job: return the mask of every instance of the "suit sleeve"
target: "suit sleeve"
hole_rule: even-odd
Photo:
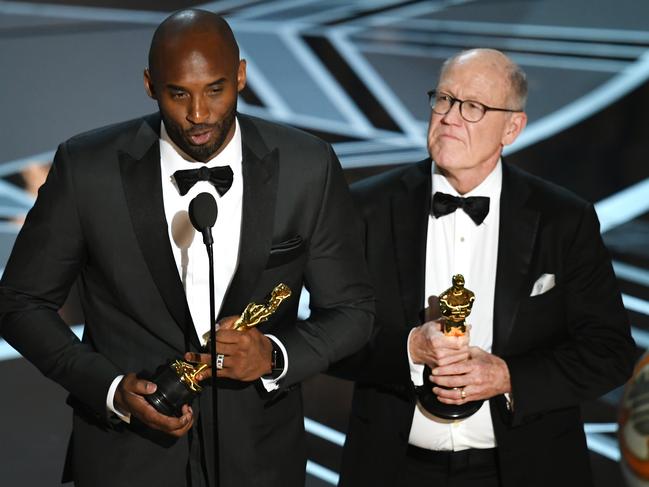
[[[87,255],[75,191],[75,186],[67,144],[62,144],[57,151],[52,167],[45,183],[41,188],[36,202],[18,235],[0,284],[0,335],[45,375],[61,385],[93,411],[99,417],[105,417],[105,400],[110,383],[120,372],[107,359],[79,341],[57,313],[69,293],[70,288],[82,271]]]
[[[330,364],[356,351],[366,343],[373,329],[374,299],[362,250],[360,221],[355,210],[339,163],[331,147],[327,146],[327,161],[319,207],[313,232],[309,241],[308,258],[305,270],[305,285],[310,294],[311,315],[307,320],[299,321],[296,326],[282,331],[276,335],[286,347],[289,359],[288,373],[282,383],[291,385],[328,368]]]
[[[376,312],[375,323],[372,337],[362,349],[334,364],[329,368],[328,373],[344,379],[361,383],[370,383],[404,391],[410,390],[414,387],[411,378],[407,351],[409,334],[413,326],[419,325],[420,321],[407,322],[403,316],[396,277],[387,270],[391,266],[385,260],[394,254],[391,246],[386,246],[386,239],[391,239],[391,217],[390,196],[393,190],[386,187],[369,186],[372,191],[364,191],[362,186],[352,186],[352,196],[361,218],[362,228],[363,254],[368,266],[371,280],[376,296]],[[386,274],[393,278],[386,278]]]
[[[510,371],[514,404],[513,425],[518,424],[545,411],[574,406],[586,400],[594,399],[624,383],[630,376],[635,358],[635,347],[608,253],[601,238],[596,214],[591,205],[587,205],[581,212],[572,243],[564,254],[564,277],[560,282],[565,312],[561,335],[552,345],[505,358]]]

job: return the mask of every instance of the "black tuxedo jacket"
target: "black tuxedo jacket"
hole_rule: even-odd
[[[69,390],[75,419],[67,467],[79,486],[185,486],[188,461],[193,476],[205,468],[212,484],[214,480],[210,390],[204,391],[194,408],[200,419],[190,433],[177,441],[134,422],[130,425],[107,418],[105,401],[109,386],[117,375],[133,371],[146,376],[158,366],[199,346],[171,248],[163,206],[159,154],[159,114],[82,134],[60,145],[52,169],[20,233],[2,279],[0,293],[1,335],[45,374]],[[337,158],[328,144],[303,132],[239,114],[243,146],[243,177],[244,187],[239,264],[221,310],[221,316],[239,314],[249,301],[260,302],[280,282],[286,283],[295,293],[260,330],[278,336],[288,351],[288,372],[278,392],[266,393],[259,383],[224,381],[219,389],[220,486],[303,486],[305,473],[304,431],[300,382],[362,346],[370,336],[374,302],[362,254],[359,225]],[[79,342],[56,313],[77,278],[86,321],[83,340]],[[312,315],[307,321],[296,321],[299,296],[303,284],[310,290]]]
[[[508,410],[503,395],[489,400],[499,454],[503,487],[591,486],[592,481],[579,404],[597,397],[626,381],[632,371],[635,349],[608,254],[600,237],[598,220],[591,205],[569,193],[503,162],[503,175],[493,331],[493,353],[505,359],[510,370],[514,405],[513,412]],[[429,160],[406,166],[358,183],[352,190],[365,224],[366,255],[377,298],[376,318],[379,335],[362,352],[337,365],[334,371],[357,380],[341,475],[341,486],[399,486],[415,404],[415,396],[409,373],[406,344],[410,329],[421,323],[424,294],[426,236],[431,200],[431,164]],[[534,283],[544,273],[555,274],[556,286],[545,294],[529,297]]]

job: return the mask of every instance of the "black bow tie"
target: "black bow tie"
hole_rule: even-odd
[[[210,168],[203,166],[197,169],[177,170],[173,175],[181,195],[184,196],[197,181],[209,181],[216,189],[220,196],[223,196],[231,187],[233,179],[233,170],[228,166],[223,166]]]
[[[478,225],[482,223],[486,217],[489,211],[489,205],[490,201],[488,197],[457,197],[440,192],[436,192],[433,197],[432,207],[433,215],[437,218],[452,213],[458,208],[462,208],[467,215]]]

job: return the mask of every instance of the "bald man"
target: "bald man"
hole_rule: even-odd
[[[78,135],[60,145],[47,180],[18,237],[0,284],[1,335],[45,374],[68,390],[75,417],[65,476],[79,486],[296,486],[304,486],[306,461],[300,382],[361,347],[372,332],[373,298],[362,254],[359,226],[338,160],[328,144],[306,133],[237,113],[237,96],[246,84],[246,68],[229,25],[217,15],[198,10],[185,10],[172,15],[160,25],[153,36],[144,81],[146,93],[158,103],[159,113]],[[214,230],[215,306],[222,323],[216,342],[218,377],[218,471],[214,467],[217,454],[213,441],[212,392],[208,386],[192,405],[184,405],[179,417],[162,415],[144,399],[157,388],[149,379],[159,366],[180,358],[210,362],[210,357],[202,352],[210,321],[207,253],[201,237],[190,224],[187,213],[190,200],[203,191],[216,199],[219,211]],[[232,324],[249,302],[261,303],[278,283],[286,283],[294,293],[263,326],[244,332],[231,330]],[[56,312],[77,280],[86,321],[83,339],[79,342]],[[301,286],[310,290],[311,316],[302,322],[296,318]]]
[[[352,189],[366,227],[366,254],[377,297],[376,321],[380,334],[362,353],[338,366],[357,380],[340,482],[342,486],[564,487],[593,486],[579,405],[623,384],[632,371],[635,351],[623,305],[593,207],[575,195],[505,163],[501,158],[502,148],[514,142],[525,126],[526,79],[523,71],[501,52],[480,48],[458,54],[444,63],[436,89],[429,94],[432,111],[427,139],[430,159],[399,168],[360,183]],[[421,319],[429,296],[443,294],[456,274],[464,275],[466,287],[476,294],[465,337],[443,336],[438,323]],[[484,400],[476,413],[463,419],[447,420],[430,413],[418,400],[415,387],[423,385],[424,364],[432,368],[433,394],[448,407]]]

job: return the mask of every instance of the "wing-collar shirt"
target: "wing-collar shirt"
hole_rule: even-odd
[[[488,215],[480,225],[476,225],[462,209],[437,218],[430,214],[428,220],[425,281],[425,307],[429,295],[439,295],[452,285],[451,277],[456,274],[463,274],[467,288],[475,293],[475,301],[466,323],[471,325],[470,336],[470,346],[477,346],[491,353],[493,337],[493,318],[497,261],[501,188],[502,184],[502,168],[500,160],[494,169],[481,184],[468,193],[460,195],[443,175],[436,171],[435,164],[432,164],[432,194],[439,191],[455,196],[485,196],[490,198],[490,207]],[[463,420],[445,420],[431,415],[417,403],[410,432],[409,443],[425,449],[455,451],[471,448],[491,448],[495,446],[495,439],[489,404],[486,400],[477,413]],[[411,377],[414,385],[423,385],[423,365],[415,365],[410,358]]]

